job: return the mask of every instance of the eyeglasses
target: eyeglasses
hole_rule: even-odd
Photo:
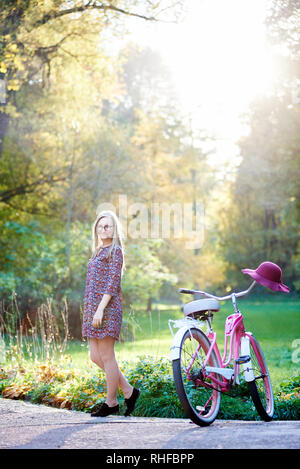
[[[104,231],[108,231],[109,229],[113,227],[113,225],[105,225],[103,226],[99,224],[97,227],[97,231],[98,229],[99,231],[104,229]]]

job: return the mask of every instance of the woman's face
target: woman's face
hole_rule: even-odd
[[[113,237],[113,221],[111,217],[107,216],[105,216],[100,219],[97,224],[96,228],[97,236],[101,238],[102,241],[108,239],[112,239]]]

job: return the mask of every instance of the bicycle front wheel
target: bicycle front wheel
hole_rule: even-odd
[[[270,377],[267,365],[261,348],[256,338],[251,333],[250,340],[250,352],[252,368],[254,375],[254,380],[248,383],[248,388],[255,407],[260,416],[264,421],[268,421],[272,420],[274,412],[274,399]]]
[[[193,328],[185,332],[180,347],[180,358],[173,361],[173,373],[175,386],[179,399],[188,418],[198,425],[202,426],[206,426],[210,424],[216,419],[220,406],[221,395],[219,391],[219,386],[213,382],[203,374],[203,365],[208,351],[210,347],[210,342],[206,335],[199,329]],[[220,367],[218,358],[213,350],[207,363],[209,366]],[[209,374],[219,380],[223,379],[218,375],[213,373]]]

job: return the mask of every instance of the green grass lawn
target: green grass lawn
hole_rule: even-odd
[[[286,298],[279,294],[275,298],[268,295],[260,298],[256,297],[238,300],[238,307],[243,314],[246,331],[251,331],[259,341],[264,352],[269,368],[274,389],[276,393],[280,382],[290,376],[299,374],[299,363],[293,363],[292,355],[295,350],[293,343],[296,339],[300,339],[300,298]],[[179,304],[177,305],[156,303],[153,307],[153,311],[149,313],[138,307],[134,307],[135,333],[135,341],[116,343],[116,355],[119,362],[126,361],[135,362],[138,356],[151,355],[155,358],[168,357],[172,341],[172,336],[168,326],[168,319],[177,319],[183,317]],[[75,367],[95,367],[89,360],[87,342],[71,341],[66,352],[72,356],[72,361]],[[224,323],[227,316],[233,312],[231,302],[222,302],[220,311],[215,314],[212,326],[217,333],[219,347],[222,355],[224,339]]]

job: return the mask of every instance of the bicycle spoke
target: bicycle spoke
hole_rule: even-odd
[[[265,374],[261,374],[261,375],[255,377],[254,379],[256,380],[263,379],[269,376],[270,375]]]
[[[248,383],[248,385],[253,401],[258,412],[263,419],[267,421],[272,419],[274,411],[274,401],[271,382],[266,363],[262,351],[258,342],[254,336],[252,336],[250,348],[250,352],[253,372],[254,376],[254,380]]]
[[[200,415],[202,415],[207,409],[208,404],[210,403],[213,397],[213,395],[211,395],[207,402],[206,402],[204,406],[201,410]],[[197,411],[198,409],[199,405],[198,407],[197,405]]]
[[[200,425],[205,425],[210,423],[215,419],[219,409],[220,403],[220,393],[209,385],[211,380],[203,377],[203,366],[210,343],[205,334],[197,329],[192,329],[193,339],[190,338],[190,331],[187,331],[182,341],[180,359],[175,366],[175,382],[181,402],[189,417],[196,423]],[[210,366],[218,366],[218,362],[215,354],[211,354],[209,361]]]

